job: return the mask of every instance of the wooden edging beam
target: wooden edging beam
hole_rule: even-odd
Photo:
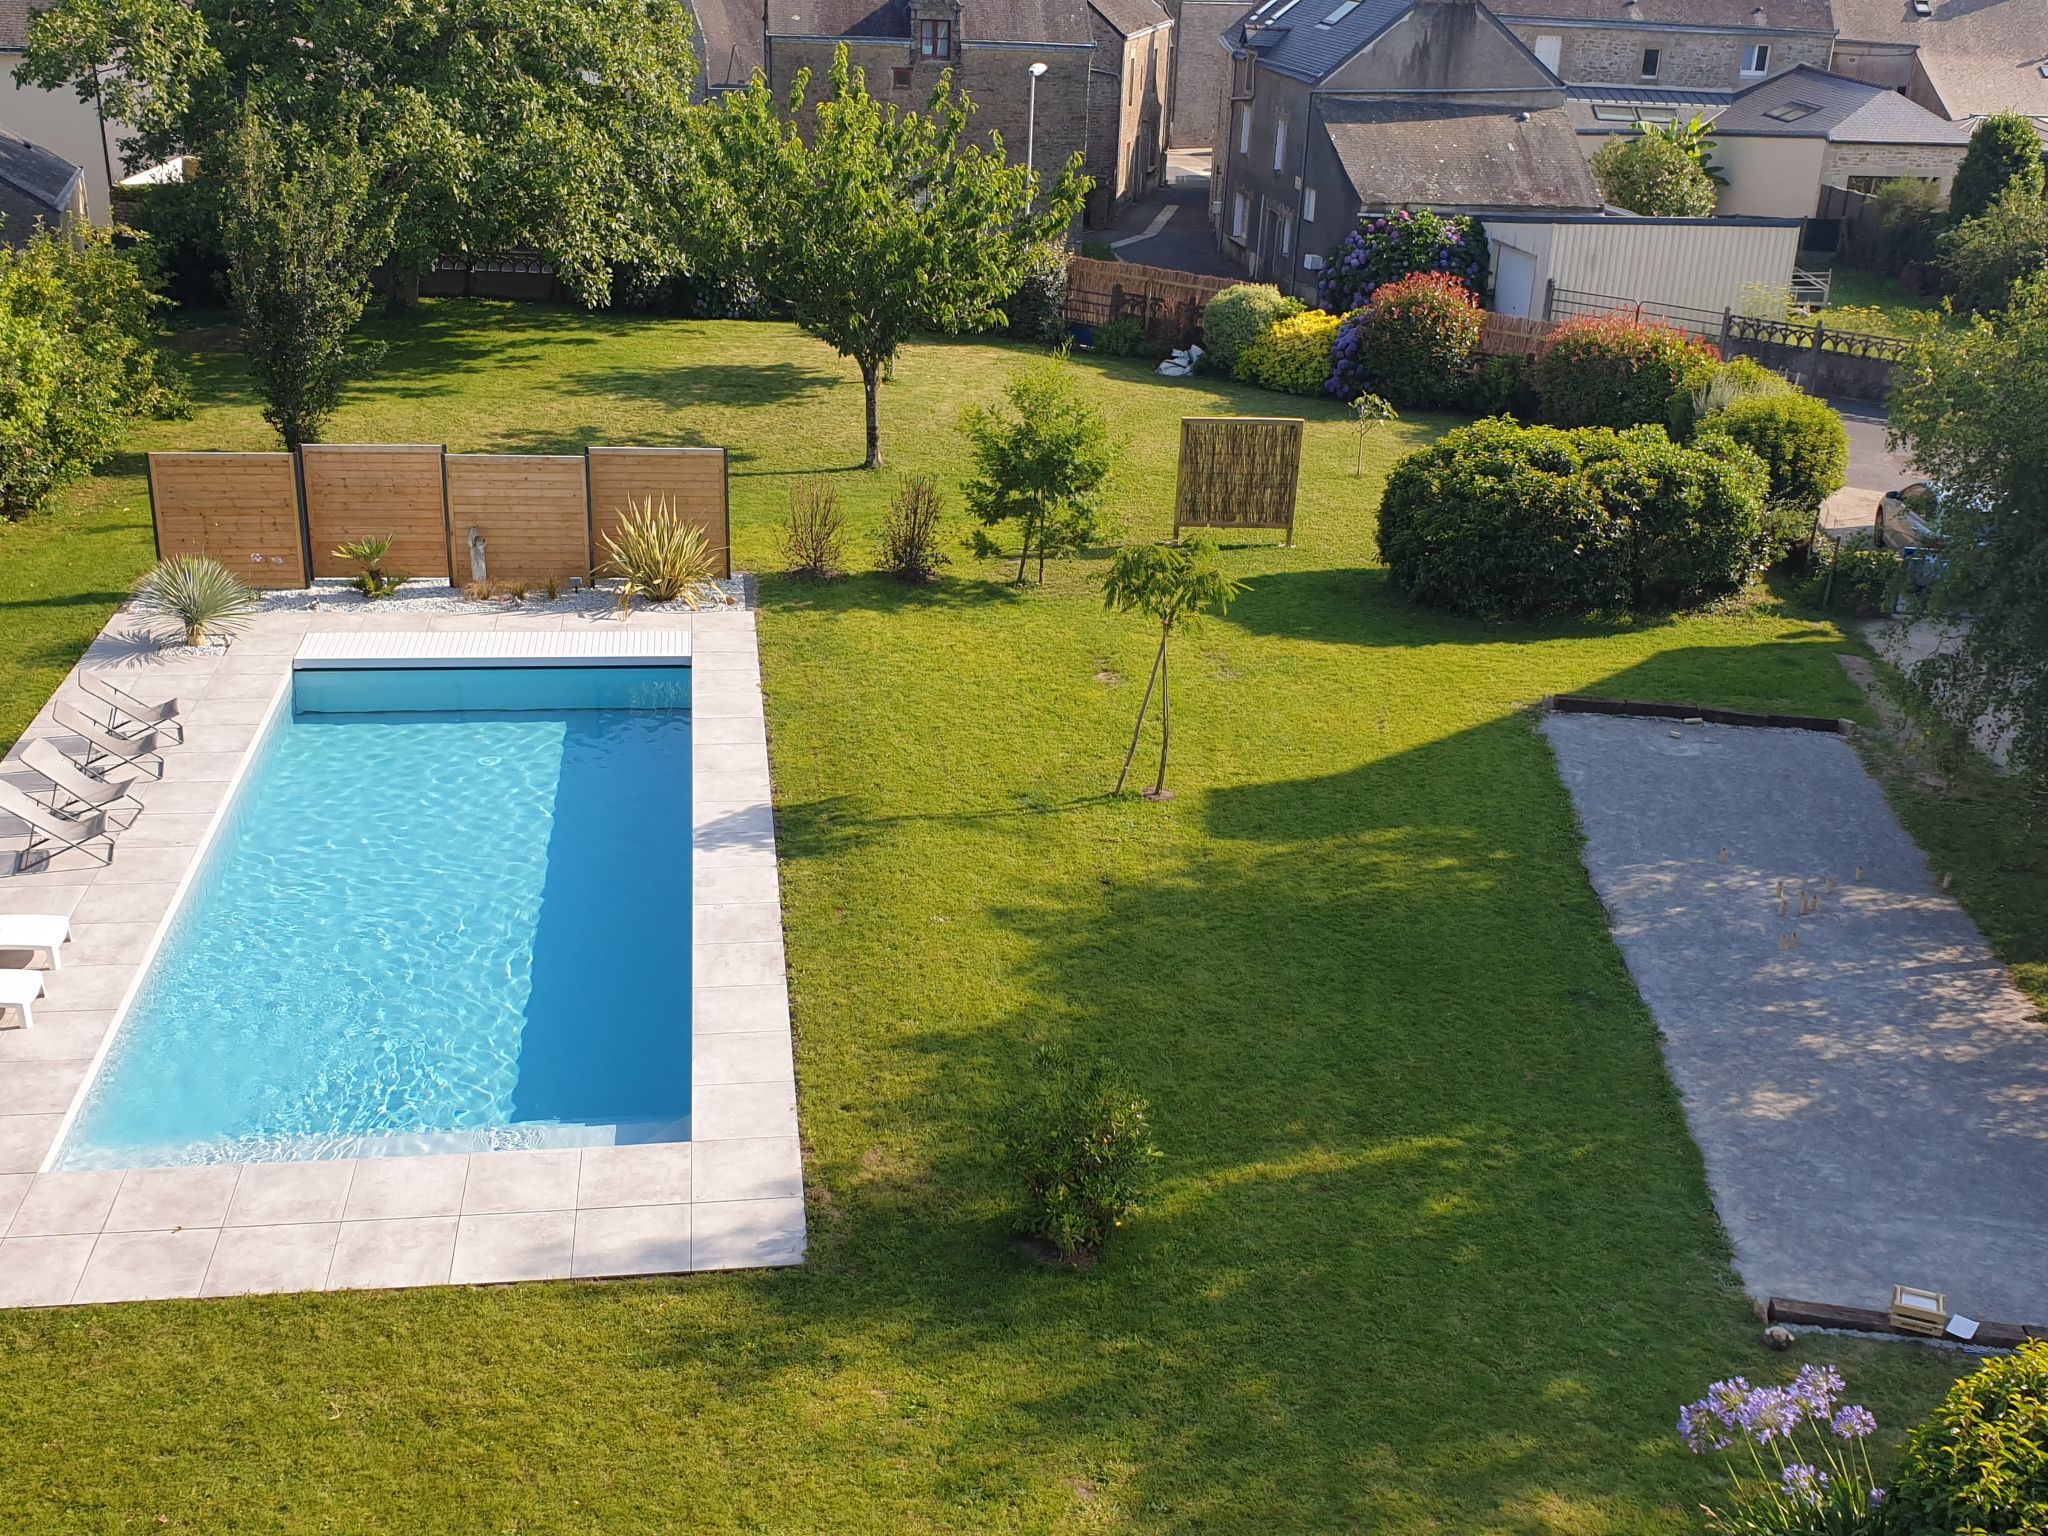
[[[1699,721],[1723,725],[1802,730],[1847,736],[1853,729],[1852,722],[1838,718],[1753,712],[1656,701],[1643,701],[1572,695],[1547,696],[1543,705],[1554,712]]]
[[[1881,1334],[1910,1339],[1927,1339],[1933,1337],[1894,1327],[1887,1311],[1778,1297],[1771,1297],[1766,1305],[1769,1322]],[[1978,1321],[1975,1335],[1967,1341],[1951,1339],[1947,1342],[1965,1342],[1977,1346],[2012,1349],[2031,1339],[2048,1339],[2048,1325],[2020,1324]]]

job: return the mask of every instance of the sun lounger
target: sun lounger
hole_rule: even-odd
[[[0,950],[46,951],[50,969],[61,969],[61,947],[70,937],[70,919],[62,915],[30,914],[0,914]]]
[[[0,811],[26,824],[29,834],[26,846],[16,853],[16,873],[47,863],[52,848],[80,851],[104,864],[111,864],[113,856],[112,830],[103,811],[94,811],[76,821],[66,820],[9,782],[0,781]],[[94,851],[94,843],[104,844],[104,854]]]
[[[162,777],[163,763],[158,751],[159,739],[156,730],[139,731],[128,737],[117,737],[75,705],[61,702],[53,707],[54,718],[66,729],[76,734],[85,742],[87,750],[80,766],[86,773],[98,777],[101,771],[95,766],[103,760],[128,763],[138,768],[153,763],[155,776]]]
[[[173,743],[182,744],[184,737],[180,703],[176,699],[147,705],[99,674],[82,670],[76,675],[79,686],[87,694],[107,706],[112,713],[107,723],[108,732],[126,740],[141,731],[159,729],[173,731]]]
[[[31,1004],[43,993],[43,973],[39,971],[0,969],[0,1008],[12,1007],[20,1011],[23,1027],[33,1027]]]
[[[47,802],[56,813],[69,821],[96,810],[108,812],[110,821],[116,808],[127,810],[127,818],[119,824],[125,829],[140,814],[141,805],[131,792],[133,777],[97,779],[85,773],[48,738],[35,738],[21,751],[21,762],[42,776],[52,787]]]

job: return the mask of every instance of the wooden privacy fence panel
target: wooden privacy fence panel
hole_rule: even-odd
[[[1183,417],[1175,513],[1175,538],[1183,527],[1272,528],[1284,529],[1291,544],[1304,425],[1301,418],[1221,418]]]
[[[448,535],[442,462],[445,450],[437,445],[306,445],[301,449],[307,528],[314,576],[354,575],[358,568],[332,554],[340,543],[371,537],[394,537],[386,568],[416,578],[449,577]]]
[[[589,514],[584,459],[579,455],[513,455],[451,454],[445,459],[447,500],[447,559],[453,585],[473,581],[471,531],[482,537],[488,579],[526,581],[591,574]]]
[[[1209,298],[1240,280],[1129,263],[1076,257],[1069,261],[1064,316],[1073,325],[1099,326],[1127,314],[1141,319],[1149,339],[1174,346],[1185,346],[1198,339],[1202,312]]]
[[[702,528],[725,576],[731,575],[729,514],[725,450],[721,448],[670,448],[592,447],[587,450],[590,495],[592,559],[602,573],[607,537],[626,513],[630,502],[667,502],[670,511],[680,519]]]
[[[1537,318],[1509,316],[1488,311],[1484,314],[1477,351],[1480,356],[1531,356],[1540,351],[1544,340],[1556,327],[1554,323]]]
[[[308,580],[294,456],[288,453],[158,453],[148,454],[147,473],[159,557],[202,556],[211,557],[251,587],[299,588]]]

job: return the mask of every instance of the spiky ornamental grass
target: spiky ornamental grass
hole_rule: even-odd
[[[238,580],[219,563],[207,557],[179,556],[162,560],[136,583],[132,601],[133,610],[147,618],[171,620],[180,627],[185,645],[202,646],[215,637],[230,637],[241,629],[260,604],[258,594]]]
[[[719,562],[700,527],[677,516],[665,496],[653,501],[629,500],[626,514],[605,538],[608,570],[624,579],[618,606],[628,611],[636,599],[657,603],[681,600],[693,609],[701,606],[702,591],[719,575]]]

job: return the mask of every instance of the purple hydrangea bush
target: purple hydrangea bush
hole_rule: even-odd
[[[1488,286],[1488,238],[1479,220],[1470,215],[1442,215],[1430,209],[1361,215],[1357,225],[1345,234],[1331,253],[1318,279],[1318,308],[1345,315],[1367,304],[1379,287],[1418,272],[1442,272],[1461,280],[1482,303]]]
[[[1840,1401],[1845,1381],[1832,1365],[1806,1365],[1789,1385],[1753,1387],[1741,1376],[1714,1383],[1701,1398],[1680,1408],[1677,1435],[1696,1455],[1730,1453],[1735,1490],[1729,1511],[1708,1510],[1713,1529],[1748,1536],[1880,1536],[1893,1528],[1885,1490],[1876,1483],[1866,1447],[1877,1421],[1866,1407]]]

